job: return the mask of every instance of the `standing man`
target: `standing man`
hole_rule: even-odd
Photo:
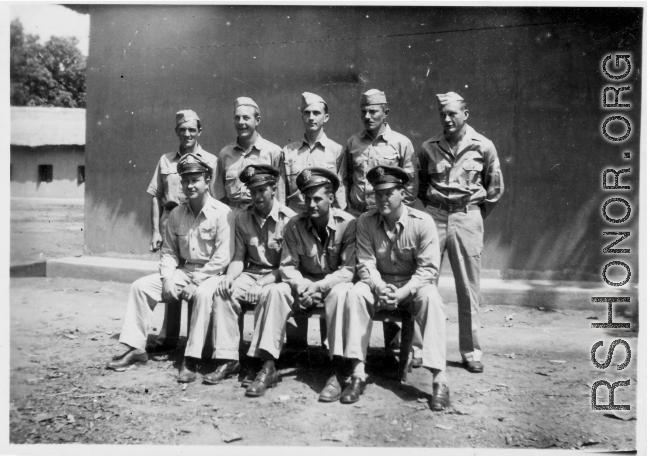
[[[268,297],[267,291],[270,285],[280,281],[279,268],[285,228],[290,218],[296,215],[293,211],[275,199],[276,192],[280,171],[268,165],[249,165],[238,177],[250,192],[253,203],[248,209],[241,211],[236,215],[235,230],[235,252],[224,279],[220,284],[214,299],[214,321],[213,332],[215,351],[214,357],[219,360],[219,367],[215,372],[203,377],[204,383],[215,384],[230,376],[238,373],[240,369],[239,356],[240,333],[238,319],[241,313],[241,303],[256,304],[255,325],[256,329],[261,325],[260,318],[263,305],[259,305],[260,299]],[[257,366],[244,382],[248,386],[253,380],[259,369]]]
[[[208,190],[213,171],[200,155],[190,153],[183,156],[177,166],[182,188],[187,200],[172,211],[167,222],[160,263],[160,272],[138,279],[131,287],[120,339],[129,349],[121,355],[115,357],[106,366],[111,369],[123,368],[135,363],[146,363],[148,358],[145,349],[147,337],[147,327],[153,316],[153,310],[158,302],[176,302],[182,300],[193,300],[195,307],[192,317],[182,369],[178,377],[178,382],[190,382],[196,378],[196,364],[201,355],[208,325],[204,318],[207,309],[208,319],[213,297],[222,274],[232,257],[233,241],[231,234],[233,223],[232,212],[225,206],[211,197]]]
[[[300,173],[296,180],[296,184],[305,197],[306,212],[291,219],[285,230],[280,272],[283,282],[269,285],[264,291],[255,316],[255,330],[248,355],[264,361],[256,379],[247,387],[246,396],[262,396],[268,386],[276,384],[278,379],[274,361],[279,358],[283,344],[287,321],[293,313],[324,303],[325,307],[330,355],[336,365],[342,364],[346,340],[343,333],[348,327],[344,313],[344,305],[347,293],[352,287],[355,265],[355,243],[356,221],[353,216],[333,207],[336,192],[340,184],[335,172],[322,168],[307,168]],[[329,402],[337,400],[342,396],[340,382],[333,373],[320,395],[319,400]]]
[[[405,187],[405,204],[414,207],[420,207],[416,197],[418,185],[413,163],[414,149],[410,140],[405,136],[391,129],[386,121],[390,110],[384,93],[376,89],[370,89],[361,96],[361,119],[364,124],[364,130],[354,135],[348,140],[345,150],[345,155],[348,163],[347,170],[347,184],[349,189],[348,206],[348,211],[357,217],[363,213],[376,208],[372,185],[369,185],[366,175],[369,169],[379,165],[400,167],[408,174],[409,180]],[[418,368],[421,364],[421,338],[419,329],[416,325],[414,336],[414,356],[413,365]],[[389,340],[396,339],[399,329],[395,323],[384,323],[384,337]]]
[[[422,330],[423,340],[423,366],[433,373],[433,392],[430,406],[432,410],[439,411],[449,406],[449,390],[446,377],[445,313],[444,306],[435,282],[439,269],[439,251],[438,238],[434,224],[425,213],[405,205],[406,194],[405,187],[410,179],[409,173],[397,167],[379,166],[368,171],[367,178],[373,187],[377,208],[361,215],[357,227],[357,251],[359,280],[348,294],[345,313],[350,315],[348,325],[357,331],[349,336],[348,347],[365,360],[373,323],[372,316],[378,311],[384,309],[391,310],[402,307],[410,313]]]
[[[215,198],[229,205],[232,210],[236,212],[247,209],[251,203],[251,196],[249,191],[239,178],[242,171],[249,165],[266,164],[278,169],[282,166],[281,161],[282,152],[280,147],[262,138],[257,129],[261,119],[259,106],[250,98],[244,96],[236,99],[234,107],[234,124],[237,135],[236,141],[223,148],[219,154],[218,170],[215,188]],[[276,198],[281,202],[285,202],[284,182],[279,181]]]
[[[157,165],[147,191],[152,196],[151,217],[152,234],[149,251],[156,252],[162,247],[167,219],[174,208],[187,201],[182,189],[180,175],[177,171],[178,162],[186,154],[193,153],[199,156],[216,174],[217,164],[217,157],[201,148],[198,142],[198,137],[202,134],[201,122],[197,114],[191,110],[182,110],[176,113],[176,124],[175,131],[180,141],[179,150],[162,155]],[[181,302],[165,303],[165,317],[153,351],[168,351],[176,348],[179,338],[182,306]],[[215,179],[214,174],[210,176],[212,195]]]
[[[419,196],[437,226],[442,258],[447,250],[455,281],[458,304],[460,349],[464,365],[470,373],[483,373],[482,353],[479,341],[479,318],[481,254],[483,246],[483,220],[495,206],[504,191],[503,179],[497,154],[494,144],[467,124],[469,113],[464,99],[456,93],[438,94],[439,117],[444,131],[424,142],[417,158],[420,178]]]
[[[328,106],[324,99],[313,93],[306,92],[302,94],[301,109],[302,122],[305,130],[304,138],[294,142],[284,147],[283,151],[286,177],[287,181],[287,205],[297,213],[303,213],[305,209],[304,197],[296,184],[296,179],[300,172],[306,168],[317,167],[324,168],[336,173],[342,184],[336,192],[335,207],[345,210],[346,206],[346,190],[344,179],[346,165],[341,145],[328,138],[324,131],[324,125],[329,121]]]

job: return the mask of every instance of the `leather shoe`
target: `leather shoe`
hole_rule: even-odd
[[[360,396],[363,392],[366,386],[366,381],[358,377],[352,377],[352,381],[344,390],[341,395],[340,402],[345,404],[349,404],[354,403],[358,401]]]
[[[483,364],[479,361],[468,361],[466,360],[463,362],[465,369],[471,373],[482,373],[484,369],[484,368]]]
[[[257,374],[257,369],[253,366],[249,366],[244,377],[241,382],[241,386],[243,387],[247,387],[251,384],[252,384],[255,379]]]
[[[441,411],[450,406],[450,394],[449,389],[446,383],[433,383],[433,391],[432,398],[430,404],[430,409],[433,411]]]
[[[177,382],[182,383],[189,383],[195,381],[197,377],[197,369],[196,362],[192,359],[188,357],[184,357],[183,362],[181,369],[177,378]]]
[[[259,397],[264,395],[267,388],[276,387],[280,380],[279,375],[275,368],[274,361],[270,360],[267,360],[262,368],[258,373],[254,381],[247,387],[245,395],[249,397]]]
[[[417,357],[419,358],[413,358],[412,363],[412,367],[415,368],[421,368],[423,364],[422,365],[423,361],[421,357]]]
[[[340,383],[337,378],[336,374],[332,374],[327,381],[325,386],[321,392],[318,400],[322,402],[333,402],[339,400],[341,396],[342,392],[342,388]]]
[[[133,364],[146,364],[148,360],[148,356],[146,352],[144,353],[137,354],[135,349],[131,349],[120,355],[117,355],[112,358],[112,360],[107,363],[106,368],[112,369],[125,368]]]
[[[217,367],[215,371],[209,373],[203,376],[203,383],[210,384],[214,385],[219,383],[224,380],[230,377],[239,373],[241,368],[240,362],[237,360],[231,360],[221,364]]]

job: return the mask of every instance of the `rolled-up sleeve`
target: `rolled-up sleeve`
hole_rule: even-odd
[[[298,232],[298,228],[294,220],[290,220],[285,229],[284,240],[282,248],[282,253],[280,265],[280,274],[282,281],[287,282],[293,290],[305,280],[299,269],[300,257],[298,247],[301,242],[300,236]]]
[[[235,225],[234,214],[230,209],[226,209],[219,215],[215,232],[215,239],[214,252],[208,262],[200,268],[196,269],[193,274],[192,282],[198,285],[211,276],[222,274],[226,269],[231,260],[234,253],[235,243]]]
[[[494,208],[504,192],[504,182],[499,160],[497,154],[496,149],[493,143],[489,141],[485,154],[485,165],[482,178],[486,192],[486,198],[482,205],[481,210],[483,217],[486,217]]]
[[[161,165],[160,159],[155,169],[154,174],[147,190],[147,193],[158,198],[158,199],[162,200],[164,196],[164,184],[161,171]]]
[[[357,222],[356,245],[357,263],[358,272],[360,280],[368,285],[374,292],[378,286],[383,286],[384,282],[377,268],[377,263],[372,240],[371,226],[374,222],[374,218],[366,217],[361,217]]]
[[[356,265],[356,229],[357,220],[351,220],[347,225],[343,234],[341,243],[339,268],[335,271],[327,275],[318,282],[319,291],[324,292],[329,291],[335,284],[343,282],[351,282],[354,276],[354,272]]]
[[[159,264],[159,270],[162,281],[172,278],[175,271],[179,265],[180,252],[178,244],[178,240],[176,231],[179,221],[180,208],[175,208],[170,214],[164,234],[164,240],[161,251],[161,256]]]
[[[418,189],[418,177],[415,172],[414,161],[414,149],[411,141],[408,141],[403,144],[403,160],[402,167],[409,175],[409,181],[405,187],[406,192],[405,203],[410,206],[412,206],[416,200]]]

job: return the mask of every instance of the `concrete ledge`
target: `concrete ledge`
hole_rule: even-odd
[[[638,305],[638,286],[632,283],[620,288],[609,287],[600,282],[588,282],[545,280],[507,280],[489,277],[481,279],[481,291],[482,307],[486,308],[495,305],[512,305],[536,308],[542,307],[546,310],[574,309],[581,310],[602,309],[606,304],[591,304],[591,297],[601,296],[606,297],[615,297],[630,296],[632,306]],[[107,257],[82,256],[50,260],[46,261],[46,277],[67,277],[105,281],[113,281],[130,283],[146,275],[158,272],[158,261],[113,258]],[[439,282],[440,294],[445,302],[457,302],[453,276],[442,275]],[[616,310],[622,310],[623,304],[616,304]]]
[[[49,260],[46,263],[46,277],[66,277],[104,281],[111,281],[131,283],[141,277],[158,272],[158,262],[143,260],[124,259],[107,257],[82,256],[80,257],[71,257]]]

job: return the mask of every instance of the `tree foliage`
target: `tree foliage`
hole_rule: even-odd
[[[78,40],[74,37],[53,37],[43,45],[38,42],[39,37],[31,34],[25,34],[21,22],[16,18],[10,25],[10,70],[11,92],[10,98],[12,106],[33,106],[74,107],[85,108],[86,78],[86,59],[77,48]]]

